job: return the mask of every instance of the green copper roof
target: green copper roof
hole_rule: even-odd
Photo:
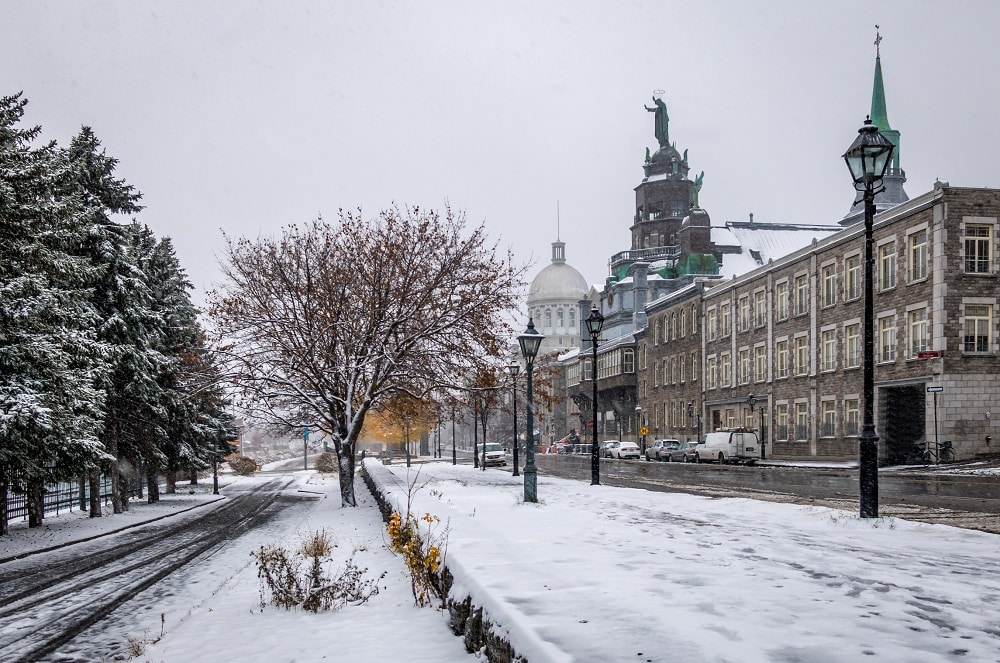
[[[880,58],[878,56],[876,60],[870,116],[872,123],[878,127],[883,132],[891,129],[887,115],[884,87]]]
[[[895,169],[900,169],[900,133],[891,127],[888,121],[883,78],[880,58],[877,54],[876,60],[870,116],[871,121],[880,131],[886,137],[895,145],[891,167]]]

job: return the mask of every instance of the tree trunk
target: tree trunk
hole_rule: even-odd
[[[119,473],[119,499],[122,505],[122,512],[127,512],[129,509],[129,498],[128,494],[129,490],[129,478],[123,473]]]
[[[190,471],[190,485],[198,485],[198,470],[193,467]]]
[[[355,508],[357,504],[354,489],[355,459],[354,457],[355,441],[341,441],[336,447],[338,458],[339,479],[340,483],[342,503],[342,507],[350,506]]]
[[[27,482],[26,491],[26,503],[28,515],[28,524],[29,528],[40,527],[42,523],[44,506],[43,505],[43,485],[41,481],[36,479],[32,479]]]
[[[139,500],[144,499],[144,491],[143,487],[144,477],[144,469],[142,463],[139,463],[136,467],[136,496]]]
[[[117,462],[110,467],[109,471],[111,482],[111,495],[113,511],[114,515],[123,513],[123,509],[120,492],[121,474],[118,468]]]
[[[159,501],[159,491],[156,468],[151,466],[146,468],[147,496],[147,501],[150,505]]]
[[[165,474],[165,480],[166,484],[165,493],[168,494],[176,494],[176,487],[177,475],[176,471],[168,470]]]
[[[89,487],[90,491],[89,502],[89,517],[93,518],[102,517],[102,512],[100,489],[100,480],[101,476],[99,468],[92,468],[89,473]]]

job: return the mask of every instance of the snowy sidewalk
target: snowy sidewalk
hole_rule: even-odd
[[[436,514],[451,527],[446,563],[456,577],[455,597],[469,594],[491,622],[503,625],[514,648],[534,663],[549,661],[835,661],[1000,661],[1000,539],[996,535],[888,518],[864,521],[848,511],[735,499],[721,499],[602,486],[538,476],[539,505],[522,503],[522,482],[508,473],[433,462],[408,469],[368,462],[366,468],[397,504],[406,505],[407,484],[414,485],[412,512]]]

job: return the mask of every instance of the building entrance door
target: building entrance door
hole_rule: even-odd
[[[885,452],[884,463],[890,465],[902,464],[912,461],[918,452],[917,443],[926,440],[925,424],[926,420],[926,410],[925,393],[922,385],[882,388],[885,395],[885,405],[884,414],[885,430],[883,439]]]

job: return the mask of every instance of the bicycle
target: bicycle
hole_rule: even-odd
[[[937,449],[933,451],[930,444],[925,445],[923,452],[923,461],[925,465],[930,463],[932,459],[936,464],[952,462],[954,459],[954,450],[952,442],[949,439],[936,445]]]

